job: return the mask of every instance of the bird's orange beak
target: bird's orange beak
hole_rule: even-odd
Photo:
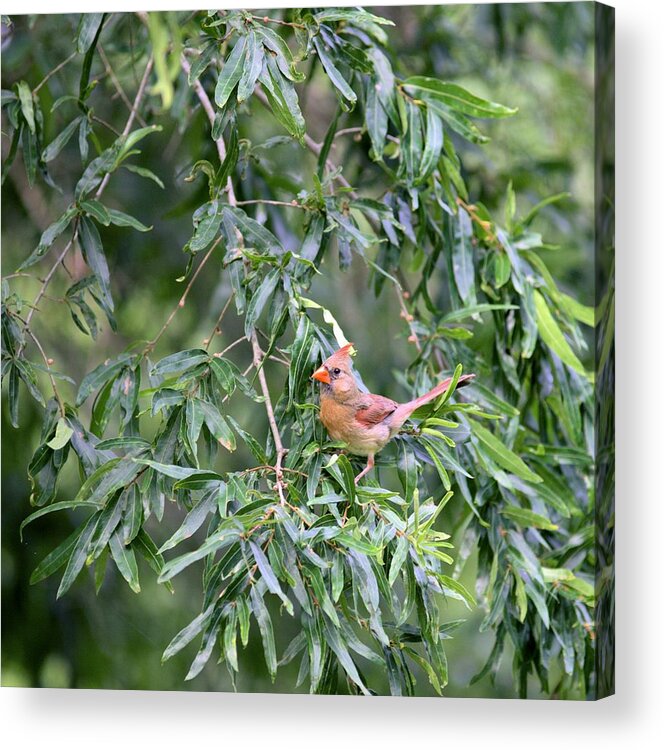
[[[325,366],[322,366],[313,373],[311,377],[314,379],[327,384],[330,384],[331,380],[330,377],[329,372]]]

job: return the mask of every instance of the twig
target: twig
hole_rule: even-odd
[[[54,75],[60,70],[64,67],[73,59],[77,56],[78,52],[74,52],[47,74],[33,90],[33,94],[36,94],[45,83]]]
[[[244,341],[248,340],[246,336],[243,335],[224,348],[221,352],[215,353],[213,356],[220,358],[225,354],[231,350]]]
[[[208,350],[211,342],[216,335],[221,333],[220,325],[223,318],[229,307],[234,296],[234,292],[232,292],[229,297],[227,301],[223,307],[219,316],[216,322],[212,332],[208,338],[204,342],[206,350]],[[244,339],[246,337],[242,337],[240,341]]]
[[[101,58],[106,70],[109,75],[114,86],[120,97],[125,104],[130,113],[133,111],[133,106],[117,78],[101,44],[98,44],[97,47]],[[145,122],[137,112],[136,117],[142,127],[145,127]]]
[[[305,25],[293,22],[289,22],[278,19],[267,17],[269,16],[261,16],[253,15],[251,19],[261,21],[265,23],[272,23],[280,25],[295,28],[304,29],[308,28]]]
[[[262,199],[250,199],[252,200],[236,201],[235,204],[239,206],[255,204],[263,204],[296,208],[307,210],[307,207],[301,204],[295,199],[289,202],[276,200]]]
[[[280,500],[282,506],[286,504],[286,499],[284,493],[284,487],[282,465],[283,458],[286,452],[284,448],[279,430],[277,424],[266,378],[263,367],[263,360],[264,354],[259,344],[257,335],[254,329],[251,336],[251,340],[253,352],[253,365],[257,372],[261,390],[265,400],[265,406],[270,427],[276,451],[276,461],[274,467],[276,478],[276,487]]]
[[[198,276],[208,261],[214,251],[221,241],[220,236],[212,245],[193,274],[178,303],[169,315],[166,321],[155,338],[148,342],[143,352],[144,356],[153,350],[155,346],[169,326],[177,313],[185,304],[188,296]]]
[[[410,334],[407,340],[415,345],[419,353],[422,350],[419,338],[413,323],[414,323],[414,316],[408,311],[405,300],[406,296],[410,296],[409,292],[405,291],[399,285],[393,285],[401,308],[401,317],[408,323]]]
[[[194,90],[206,114],[212,127],[215,119],[215,111],[205,90],[199,80],[194,81]],[[226,190],[228,194],[228,200],[231,205],[237,205],[237,202],[230,174],[226,183]],[[222,135],[215,141],[217,148],[220,161],[222,164],[226,157],[226,149]],[[191,68],[190,64],[183,55],[181,59],[181,66],[188,77]]]
[[[54,395],[58,403],[62,417],[66,415],[64,403],[60,395],[56,385],[55,380],[50,370],[50,367],[53,361],[52,359],[48,358],[41,344],[33,332],[29,327],[25,327],[28,334],[32,339],[42,356],[52,387]]]
[[[134,121],[137,116],[137,111],[144,96],[146,89],[148,80],[153,64],[152,55],[148,60],[141,82],[138,89],[126,123],[121,135],[126,136],[130,131]],[[107,173],[104,177],[95,196],[98,199],[103,192],[110,179],[110,173]]]
[[[39,303],[44,296],[52,278],[61,262],[63,262],[65,256],[76,239],[78,232],[78,220],[76,220],[73,234],[71,238],[59,255],[44,279],[38,292],[30,307],[25,320],[25,331],[30,332],[30,324],[35,311],[38,307]],[[19,358],[26,344],[23,344],[17,352],[16,357]]]

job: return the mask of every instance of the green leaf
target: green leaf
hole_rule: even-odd
[[[181,525],[176,531],[159,549],[159,554],[176,546],[181,542],[190,537],[200,528],[209,514],[215,510],[216,506],[216,498],[213,493],[209,493],[200,498],[185,517]]]
[[[132,360],[132,355],[122,354],[118,358],[111,360],[107,360],[95,368],[82,379],[76,398],[76,406],[80,407],[89,396],[118,375],[123,368]]]
[[[228,424],[219,411],[212,403],[200,400],[199,399],[198,403],[203,413],[205,423],[214,438],[229,451],[234,451],[236,448],[236,440],[234,435]]]
[[[83,116],[79,115],[64,128],[42,152],[42,160],[46,163],[53,161],[59,154],[69,141],[82,121]]]
[[[252,30],[248,33],[247,42],[246,59],[241,77],[239,81],[237,96],[238,103],[242,103],[251,96],[263,66],[264,50],[262,43],[259,42],[256,32]]]
[[[313,42],[323,67],[334,87],[338,90],[342,97],[348,101],[351,105],[355,104],[358,97],[336,67],[328,53],[324,43],[319,36],[313,36]]]
[[[18,271],[22,271],[31,266],[39,260],[53,244],[58,237],[65,231],[71,222],[72,218],[76,215],[77,211],[76,207],[72,205],[67,208],[65,212],[43,232],[37,247],[29,257],[19,266]]]
[[[324,617],[323,625],[328,645],[334,653],[342,667],[354,684],[356,684],[363,694],[370,695],[359,674],[346,645],[341,636],[341,631],[332,626]]]
[[[37,510],[24,519],[19,528],[19,532],[21,540],[24,528],[35,520],[50,513],[68,509],[89,508],[100,509],[99,504],[95,502],[79,501],[60,501],[62,502],[53,503]]]
[[[109,208],[107,210],[109,217],[111,223],[117,226],[133,228],[141,232],[145,232],[150,231],[153,227],[145,225],[131,215],[118,210]]]
[[[427,108],[426,118],[427,122],[426,127],[426,139],[421,161],[419,165],[417,182],[421,183],[425,182],[437,166],[441,154],[443,143],[443,127],[442,120],[432,108]]]
[[[380,85],[372,78],[368,83],[365,104],[365,123],[372,143],[374,160],[381,161],[384,153],[388,127],[388,116],[377,92],[376,87]]]
[[[85,525],[74,531],[68,538],[46,556],[35,569],[31,575],[29,583],[33,585],[43,580],[51,575],[66,563],[70,558],[80,536],[85,529]],[[28,521],[26,520],[23,525]]]
[[[165,187],[163,182],[152,170],[138,165],[123,163],[122,168],[154,182],[162,189]]]
[[[189,370],[209,360],[210,356],[204,349],[189,349],[168,356],[159,361],[151,370],[151,376],[162,376],[171,373],[185,370]]]
[[[95,514],[87,521],[73,546],[72,551],[66,566],[65,571],[57,592],[56,598],[63,596],[69,589],[82,569],[86,561],[88,551],[88,547],[97,525],[99,518],[99,513]]]
[[[538,329],[543,341],[561,360],[565,364],[572,369],[588,378],[589,376],[584,367],[571,348],[554,318],[544,297],[539,291],[535,290],[534,295]]]
[[[81,202],[80,206],[83,211],[88,214],[101,224],[105,226],[109,225],[111,221],[109,211],[102,203],[95,199],[90,199]]]
[[[178,653],[184,648],[200,633],[210,620],[215,607],[217,603],[213,603],[177,634],[171,641],[164,651],[161,659],[162,663],[166,661]]]
[[[35,116],[33,99],[31,89],[25,81],[20,81],[17,85],[17,89],[22,113],[32,134],[36,133]]]
[[[80,19],[77,34],[77,40],[76,45],[78,54],[85,54],[91,47],[95,39],[104,15],[103,13],[82,13]]]
[[[110,275],[108,265],[98,231],[95,225],[86,215],[80,218],[79,231],[80,244],[84,259],[96,278],[104,301],[109,310],[113,311],[114,307],[110,287]]]
[[[261,596],[254,585],[250,592],[251,606],[260,631],[264,649],[266,663],[271,677],[274,680],[277,670],[277,661],[272,622],[268,611]]]
[[[160,576],[164,566],[164,558],[158,551],[156,545],[152,539],[142,527],[132,543],[134,548],[141,553],[153,570]],[[166,580],[165,585],[168,590],[173,594],[173,588],[170,582]]]
[[[408,93],[418,98],[431,99],[436,100],[464,114],[479,118],[500,118],[515,115],[519,109],[514,109],[483,99],[472,94],[457,84],[443,82],[436,79],[424,76],[414,76],[407,79],[403,84]]]
[[[246,36],[242,35],[237,41],[223,67],[216,84],[215,91],[215,103],[221,110],[226,105],[235,87],[238,83],[242,75],[245,62],[245,56]]]
[[[280,598],[289,614],[293,616],[293,607],[291,602],[285,594],[282,589],[271,565],[260,547],[255,543],[250,541],[249,546],[262,577],[269,591]]]
[[[546,530],[555,531],[559,529],[558,525],[553,523],[546,517],[527,509],[511,505],[500,508],[500,513],[506,516],[522,526],[539,528]]]
[[[54,450],[58,450],[64,447],[68,443],[70,438],[73,433],[73,430],[64,418],[59,418],[56,428],[56,432],[54,436],[47,444],[48,446]]]
[[[278,269],[272,269],[262,281],[252,296],[247,309],[244,326],[245,334],[249,339],[257,322],[266,305],[274,293],[281,276],[281,271]]]
[[[505,469],[527,481],[535,483],[539,483],[543,480],[526,465],[523,460],[504,445],[504,443],[488,430],[475,421],[472,426],[472,431],[475,437],[480,441],[490,457]]]
[[[110,538],[109,544],[112,557],[122,575],[128,583],[131,589],[136,593],[140,593],[140,586],[137,565],[134,551],[131,546],[125,546],[118,532],[115,532]]]
[[[198,216],[198,222],[193,236],[189,243],[189,248],[192,253],[196,253],[205,248],[213,241],[219,230],[221,224],[223,205],[216,199],[201,207],[202,211]]]

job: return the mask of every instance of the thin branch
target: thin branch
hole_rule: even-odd
[[[402,289],[400,286],[394,285],[395,292],[398,298],[401,309],[401,316],[408,324],[410,331],[408,341],[415,344],[415,345],[419,353],[422,349],[418,335],[414,326],[414,316],[408,311],[405,300],[410,297],[410,293]]]
[[[207,351],[209,348],[210,344],[215,336],[221,333],[220,324],[228,309],[234,296],[234,290],[230,295],[227,301],[222,309],[220,314],[216,322],[212,332],[208,338],[203,342]],[[246,337],[243,337],[239,340],[242,340]]]
[[[133,111],[133,106],[121,85],[109,61],[101,44],[97,44],[97,48],[106,70],[110,77],[114,87],[122,100],[125,104],[130,113]],[[137,112],[136,117],[142,127],[145,127],[146,123]]]
[[[30,336],[37,347],[43,359],[52,387],[54,395],[59,405],[61,415],[64,417],[66,413],[64,403],[62,398],[60,395],[56,385],[55,380],[50,370],[50,366],[53,364],[53,360],[47,357],[41,344],[33,332],[30,328],[26,328],[28,335]]]
[[[265,400],[265,406],[269,424],[275,446],[276,454],[276,460],[274,468],[276,476],[276,487],[280,500],[282,506],[286,504],[286,499],[284,493],[284,488],[282,464],[283,458],[286,453],[277,424],[266,378],[263,367],[263,362],[264,354],[260,346],[255,329],[251,336],[251,340],[253,352],[253,365],[257,372],[261,390]]]
[[[63,61],[47,74],[33,90],[33,94],[36,94],[45,83],[54,75],[58,72],[77,56],[78,52],[73,52]]]
[[[211,126],[214,124],[215,116],[215,111],[205,90],[199,80],[195,80],[193,87],[196,94],[207,116]],[[231,205],[236,206],[237,202],[230,174],[226,183],[226,190],[228,194],[228,200]],[[222,164],[226,157],[226,146],[221,136],[215,140],[220,161]],[[183,55],[181,59],[181,67],[188,77],[191,67],[188,61]]]
[[[148,80],[153,64],[153,56],[149,57],[142,79],[134,99],[133,105],[131,107],[130,113],[121,135],[124,136],[130,132],[133,123],[137,116],[138,108],[145,94]],[[110,179],[110,173],[106,173],[95,196],[98,199],[105,189]]]
[[[169,315],[166,321],[155,338],[148,342],[143,352],[144,355],[153,350],[155,346],[169,326],[177,313],[179,309],[183,308],[186,302],[188,296],[197,278],[221,240],[220,236],[212,245],[193,274],[178,303]]]
[[[276,200],[262,199],[250,199],[252,200],[236,201],[234,205],[240,206],[244,205],[263,204],[287,207],[294,208],[298,208],[304,210],[308,210],[307,207],[301,204],[295,199],[289,202]]]
[[[273,18],[266,16],[261,16],[253,15],[251,19],[261,21],[265,23],[272,23],[288,27],[297,28],[301,29],[306,30],[307,27],[305,25],[293,22],[289,22],[278,19]]]
[[[25,330],[30,333],[30,324],[35,311],[38,307],[39,303],[44,296],[47,288],[58,267],[74,242],[78,233],[78,218],[75,223],[74,231],[71,238],[59,255],[44,279],[39,290],[28,311],[25,322]],[[16,357],[19,358],[26,344],[23,344],[17,352]]]

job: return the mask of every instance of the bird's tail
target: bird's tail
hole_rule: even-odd
[[[397,431],[415,410],[441,396],[448,388],[453,378],[449,377],[440,383],[428,392],[419,397],[401,405],[395,410],[390,421],[390,427],[393,432]],[[465,386],[476,376],[472,374],[461,375],[455,388],[457,389]]]

